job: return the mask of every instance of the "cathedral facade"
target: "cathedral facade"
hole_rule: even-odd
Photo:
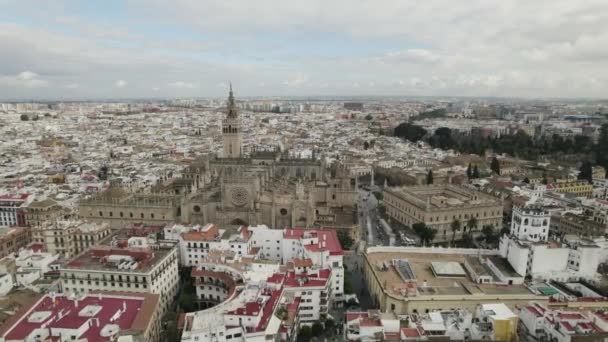
[[[220,155],[208,155],[199,158],[184,170],[182,177],[169,179],[154,186],[146,196],[173,200],[163,202],[172,208],[162,207],[153,220],[156,224],[160,218],[185,223],[232,225],[265,224],[274,228],[297,227],[324,227],[349,228],[356,224],[357,181],[342,164],[327,165],[313,153],[312,158],[295,158],[277,148],[260,150],[254,147],[249,155],[243,155],[243,127],[231,87],[228,99],[226,115],[222,122],[222,150]],[[116,215],[108,213],[101,217],[97,216],[103,203],[94,198],[108,201],[108,197],[101,194],[80,204],[81,217],[88,219],[107,219]],[[113,225],[122,226],[132,222],[149,222],[150,213],[146,213]],[[123,212],[131,212],[137,208],[123,208],[137,205],[126,196],[120,202]],[[143,196],[132,194],[133,199]],[[112,201],[111,205],[116,206],[118,201]]]

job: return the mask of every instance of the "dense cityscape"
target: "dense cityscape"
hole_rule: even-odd
[[[72,0],[44,4],[29,0],[0,2],[0,42],[5,48],[0,61],[0,342],[274,342],[489,341],[572,342],[608,340],[608,105],[603,23],[608,16],[608,4],[527,1],[466,3],[387,1],[381,6],[337,0],[299,4],[276,1],[109,1],[101,3]]]
[[[271,339],[276,340],[425,340],[430,338],[503,340],[539,338],[571,339],[580,336],[604,336],[608,283],[603,269],[608,257],[608,186],[602,151],[608,147],[605,103],[573,101],[503,101],[483,99],[369,99],[355,100],[239,99],[230,88],[227,99],[112,102],[2,103],[2,196],[2,310],[9,313],[0,332],[7,342],[65,335],[94,340],[99,336],[123,340],[217,341]]]

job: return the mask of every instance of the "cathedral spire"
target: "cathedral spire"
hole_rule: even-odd
[[[237,113],[231,82],[230,84],[229,89],[229,94],[227,106],[227,117],[230,118],[235,118],[237,117]]]

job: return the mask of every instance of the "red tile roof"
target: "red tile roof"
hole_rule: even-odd
[[[531,306],[528,306],[525,308],[537,317],[541,317],[543,316],[535,307]]]
[[[318,243],[312,244],[308,244],[304,246],[308,251],[316,252],[329,251],[330,255],[345,255],[338,239],[336,231],[331,229],[321,229],[317,230],[313,229],[286,229],[283,234],[284,239],[303,239],[305,233],[309,233],[311,238],[318,238]]]
[[[63,296],[56,296],[54,300],[49,294],[41,297],[34,303],[24,308],[0,328],[0,333],[6,340],[23,340],[35,329],[41,328],[42,324],[52,328],[67,329],[78,329],[89,321],[91,317],[81,317],[78,313],[88,305],[96,305],[102,309],[93,317],[99,320],[99,326],[95,323],[84,329],[84,333],[76,337],[80,339],[86,339],[90,342],[106,340],[100,337],[100,332],[106,324],[117,324],[121,330],[137,330],[142,332],[146,330],[158,305],[158,295],[133,293],[107,292],[100,295],[90,294],[79,300],[77,307],[75,301]],[[40,322],[28,322],[28,318],[33,312],[50,311],[51,315]],[[111,319],[119,310],[123,311],[118,318],[112,321]],[[60,313],[63,315],[60,319]]]
[[[407,328],[403,327],[405,328],[401,328],[401,331],[406,338],[415,338],[420,336],[418,329],[414,328]]]
[[[348,322],[361,318],[367,318],[368,316],[368,312],[346,312],[346,321]]]
[[[558,316],[561,320],[577,320],[584,319],[584,317],[582,314],[575,312],[560,312],[559,311]]]

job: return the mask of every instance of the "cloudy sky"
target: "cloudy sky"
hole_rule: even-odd
[[[436,95],[546,97],[608,97],[608,1],[604,0],[313,0],[300,1],[282,0],[105,0],[101,1],[39,0],[0,0],[0,98],[99,98],[216,96],[225,94],[227,82],[232,81],[239,96],[342,95]]]

